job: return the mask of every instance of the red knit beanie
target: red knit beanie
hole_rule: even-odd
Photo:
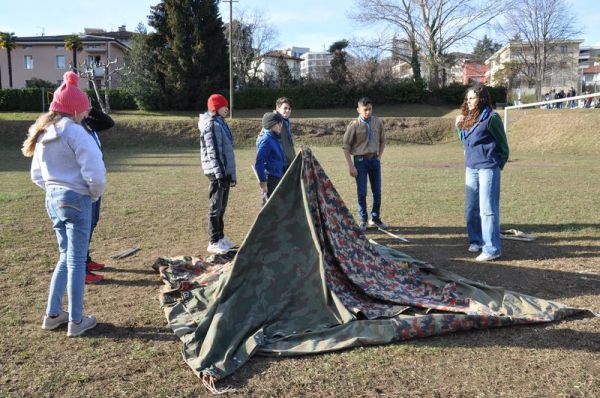
[[[212,94],[208,99],[207,103],[207,107],[210,112],[214,112],[223,107],[228,107],[229,105],[228,101],[223,95],[217,94]]]
[[[54,93],[53,100],[48,110],[63,113],[69,115],[74,115],[77,113],[82,113],[89,110],[90,106],[90,102],[88,97],[78,86],[79,76],[70,70],[63,75],[63,82]]]

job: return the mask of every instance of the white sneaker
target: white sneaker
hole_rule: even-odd
[[[477,244],[470,244],[467,251],[475,253],[480,251],[482,247],[483,246],[481,246]]]
[[[486,261],[490,261],[496,259],[500,257],[500,254],[492,254],[482,253],[478,256],[477,256],[475,260],[481,262]]]
[[[55,329],[69,321],[69,316],[68,312],[62,311],[58,316],[54,317],[44,316],[43,321],[41,328],[45,330],[51,330]]]
[[[68,328],[67,337],[76,337],[81,335],[87,331],[95,327],[97,323],[96,318],[90,315],[91,316],[83,316],[83,317],[79,324],[71,321],[68,324]]]
[[[227,247],[230,249],[236,246],[236,244],[227,237],[223,237],[220,241],[221,242]]]
[[[229,247],[222,242],[222,240],[217,241],[219,242],[214,243],[210,243],[207,248],[207,251],[212,254],[223,254],[227,253],[230,249],[230,247]]]

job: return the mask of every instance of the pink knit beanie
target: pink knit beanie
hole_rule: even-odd
[[[74,115],[77,113],[82,113],[89,110],[90,106],[90,102],[88,97],[78,86],[79,76],[70,70],[63,75],[63,82],[54,93],[53,100],[48,110],[63,113],[69,115]]]
[[[228,101],[223,95],[217,94],[212,94],[208,99],[207,103],[207,107],[210,112],[214,112],[223,107],[227,107],[229,106]]]

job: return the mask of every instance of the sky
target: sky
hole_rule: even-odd
[[[28,1],[10,0],[0,0],[0,31],[14,32],[18,36],[58,35],[82,32],[84,27],[116,30],[121,25],[126,25],[127,29],[133,31],[139,22],[146,24],[151,6],[157,4],[158,0],[55,0],[51,2],[39,0]],[[367,36],[376,36],[379,28],[360,25],[346,17],[353,9],[356,0],[309,0],[287,1],[259,0],[240,0],[233,4],[235,17],[237,11],[258,12],[264,17],[265,22],[271,25],[277,32],[277,43],[279,48],[287,48],[292,46],[307,47],[314,51],[326,50],[332,42],[343,39],[352,39],[360,35]],[[600,0],[567,0],[581,25],[583,45],[600,45]],[[221,15],[225,23],[229,18],[229,3],[221,3]],[[458,50],[472,49],[474,43],[465,43]]]

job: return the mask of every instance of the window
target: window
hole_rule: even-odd
[[[101,57],[99,56],[89,55],[87,59],[87,61],[88,65],[92,66],[96,66],[100,64],[101,60]]]
[[[560,53],[562,54],[566,54],[567,52],[567,46],[565,45],[561,45],[560,48]]]
[[[59,69],[65,69],[65,56],[63,55],[57,55],[56,58],[56,68]]]
[[[24,50],[31,50],[32,46],[30,45],[26,45],[22,48],[24,48]]]
[[[65,50],[64,45],[55,45],[55,49],[60,49],[64,50],[64,48]]]
[[[33,57],[30,55],[25,55],[24,58],[24,65],[25,69],[33,69]]]

